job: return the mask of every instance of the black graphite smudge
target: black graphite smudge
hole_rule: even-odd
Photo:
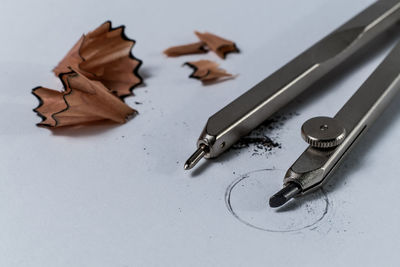
[[[254,153],[257,153],[261,149],[268,151],[270,151],[274,148],[281,148],[281,144],[278,143],[273,141],[268,137],[267,136],[257,137],[246,136],[246,137],[241,138],[233,147],[233,149],[238,149],[247,148],[253,145],[256,147],[253,150]]]
[[[141,102],[135,101],[134,103],[138,105],[144,104]]]
[[[281,149],[282,147],[281,143],[280,143],[275,140],[279,138],[279,132],[283,127],[285,121],[299,114],[293,112],[283,115],[277,115],[272,118],[267,120],[254,130],[248,135],[240,139],[236,144],[232,146],[232,149],[238,151],[245,149],[250,149],[250,152],[252,152],[252,156],[260,156],[266,154],[271,154],[274,149]]]

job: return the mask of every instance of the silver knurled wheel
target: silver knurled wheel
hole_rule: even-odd
[[[332,148],[337,146],[341,144],[344,140],[346,136],[346,132],[345,128],[341,125],[339,121],[333,118],[327,117],[316,117],[309,120],[304,123],[301,129],[301,134],[304,140],[308,143],[313,147],[318,148]]]

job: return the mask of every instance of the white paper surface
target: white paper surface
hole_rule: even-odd
[[[325,189],[299,201],[296,206],[280,213],[267,207],[268,198],[281,187],[283,176],[287,169],[307,146],[300,137],[300,127],[305,120],[318,115],[334,115],[376,67],[394,43],[394,37],[387,45],[377,43],[373,50],[359,56],[330,79],[318,84],[281,112],[287,118],[279,128],[266,133],[283,147],[254,156],[253,147],[228,152],[216,160],[203,162],[193,171],[183,172],[183,163],[194,150],[196,140],[208,117],[373,2],[369,0],[245,1],[144,1],[20,1],[2,0],[0,4],[0,21],[2,26],[0,58],[0,126],[0,266],[52,266],[121,266],[398,266],[400,246],[399,167],[400,95],[348,157]],[[146,85],[135,90],[135,96],[125,100],[141,113],[125,125],[110,127],[97,126],[83,129],[52,132],[35,126],[40,120],[32,111],[38,102],[29,92],[38,85],[61,89],[60,84],[50,71],[79,38],[81,34],[93,29],[109,18],[115,26],[126,24],[126,35],[138,41],[132,53],[145,62],[140,70]],[[169,46],[196,41],[194,30],[206,30],[236,41],[242,53],[229,55],[224,61],[211,54],[168,59],[161,52]],[[218,61],[228,71],[239,76],[234,80],[211,86],[202,86],[200,82],[186,78],[192,70],[181,66],[186,60],[209,59]]]

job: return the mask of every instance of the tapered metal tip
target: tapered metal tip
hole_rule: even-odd
[[[188,170],[192,168],[194,166],[190,166],[190,163],[187,161],[184,165],[184,170]]]
[[[206,145],[202,144],[199,147],[193,154],[185,163],[184,165],[184,169],[187,170],[192,169],[205,155],[208,151],[208,147]]]
[[[292,198],[299,194],[301,192],[301,188],[297,185],[294,183],[290,183],[287,185],[281,190],[270,198],[269,203],[270,207],[272,208],[276,208],[280,207],[290,200]]]
[[[269,200],[269,206],[272,208],[276,208],[281,206],[285,204],[288,200],[285,198],[279,195],[276,195],[272,196]]]

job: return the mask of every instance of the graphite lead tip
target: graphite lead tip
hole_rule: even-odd
[[[191,169],[204,157],[207,152],[208,148],[206,145],[202,144],[198,147],[198,148],[189,159],[185,162],[184,167],[185,170],[187,170]]]
[[[299,194],[301,192],[301,188],[297,185],[294,183],[289,183],[282,189],[277,193],[270,198],[269,203],[270,207],[275,208],[281,207],[283,205],[287,202],[292,198]]]

